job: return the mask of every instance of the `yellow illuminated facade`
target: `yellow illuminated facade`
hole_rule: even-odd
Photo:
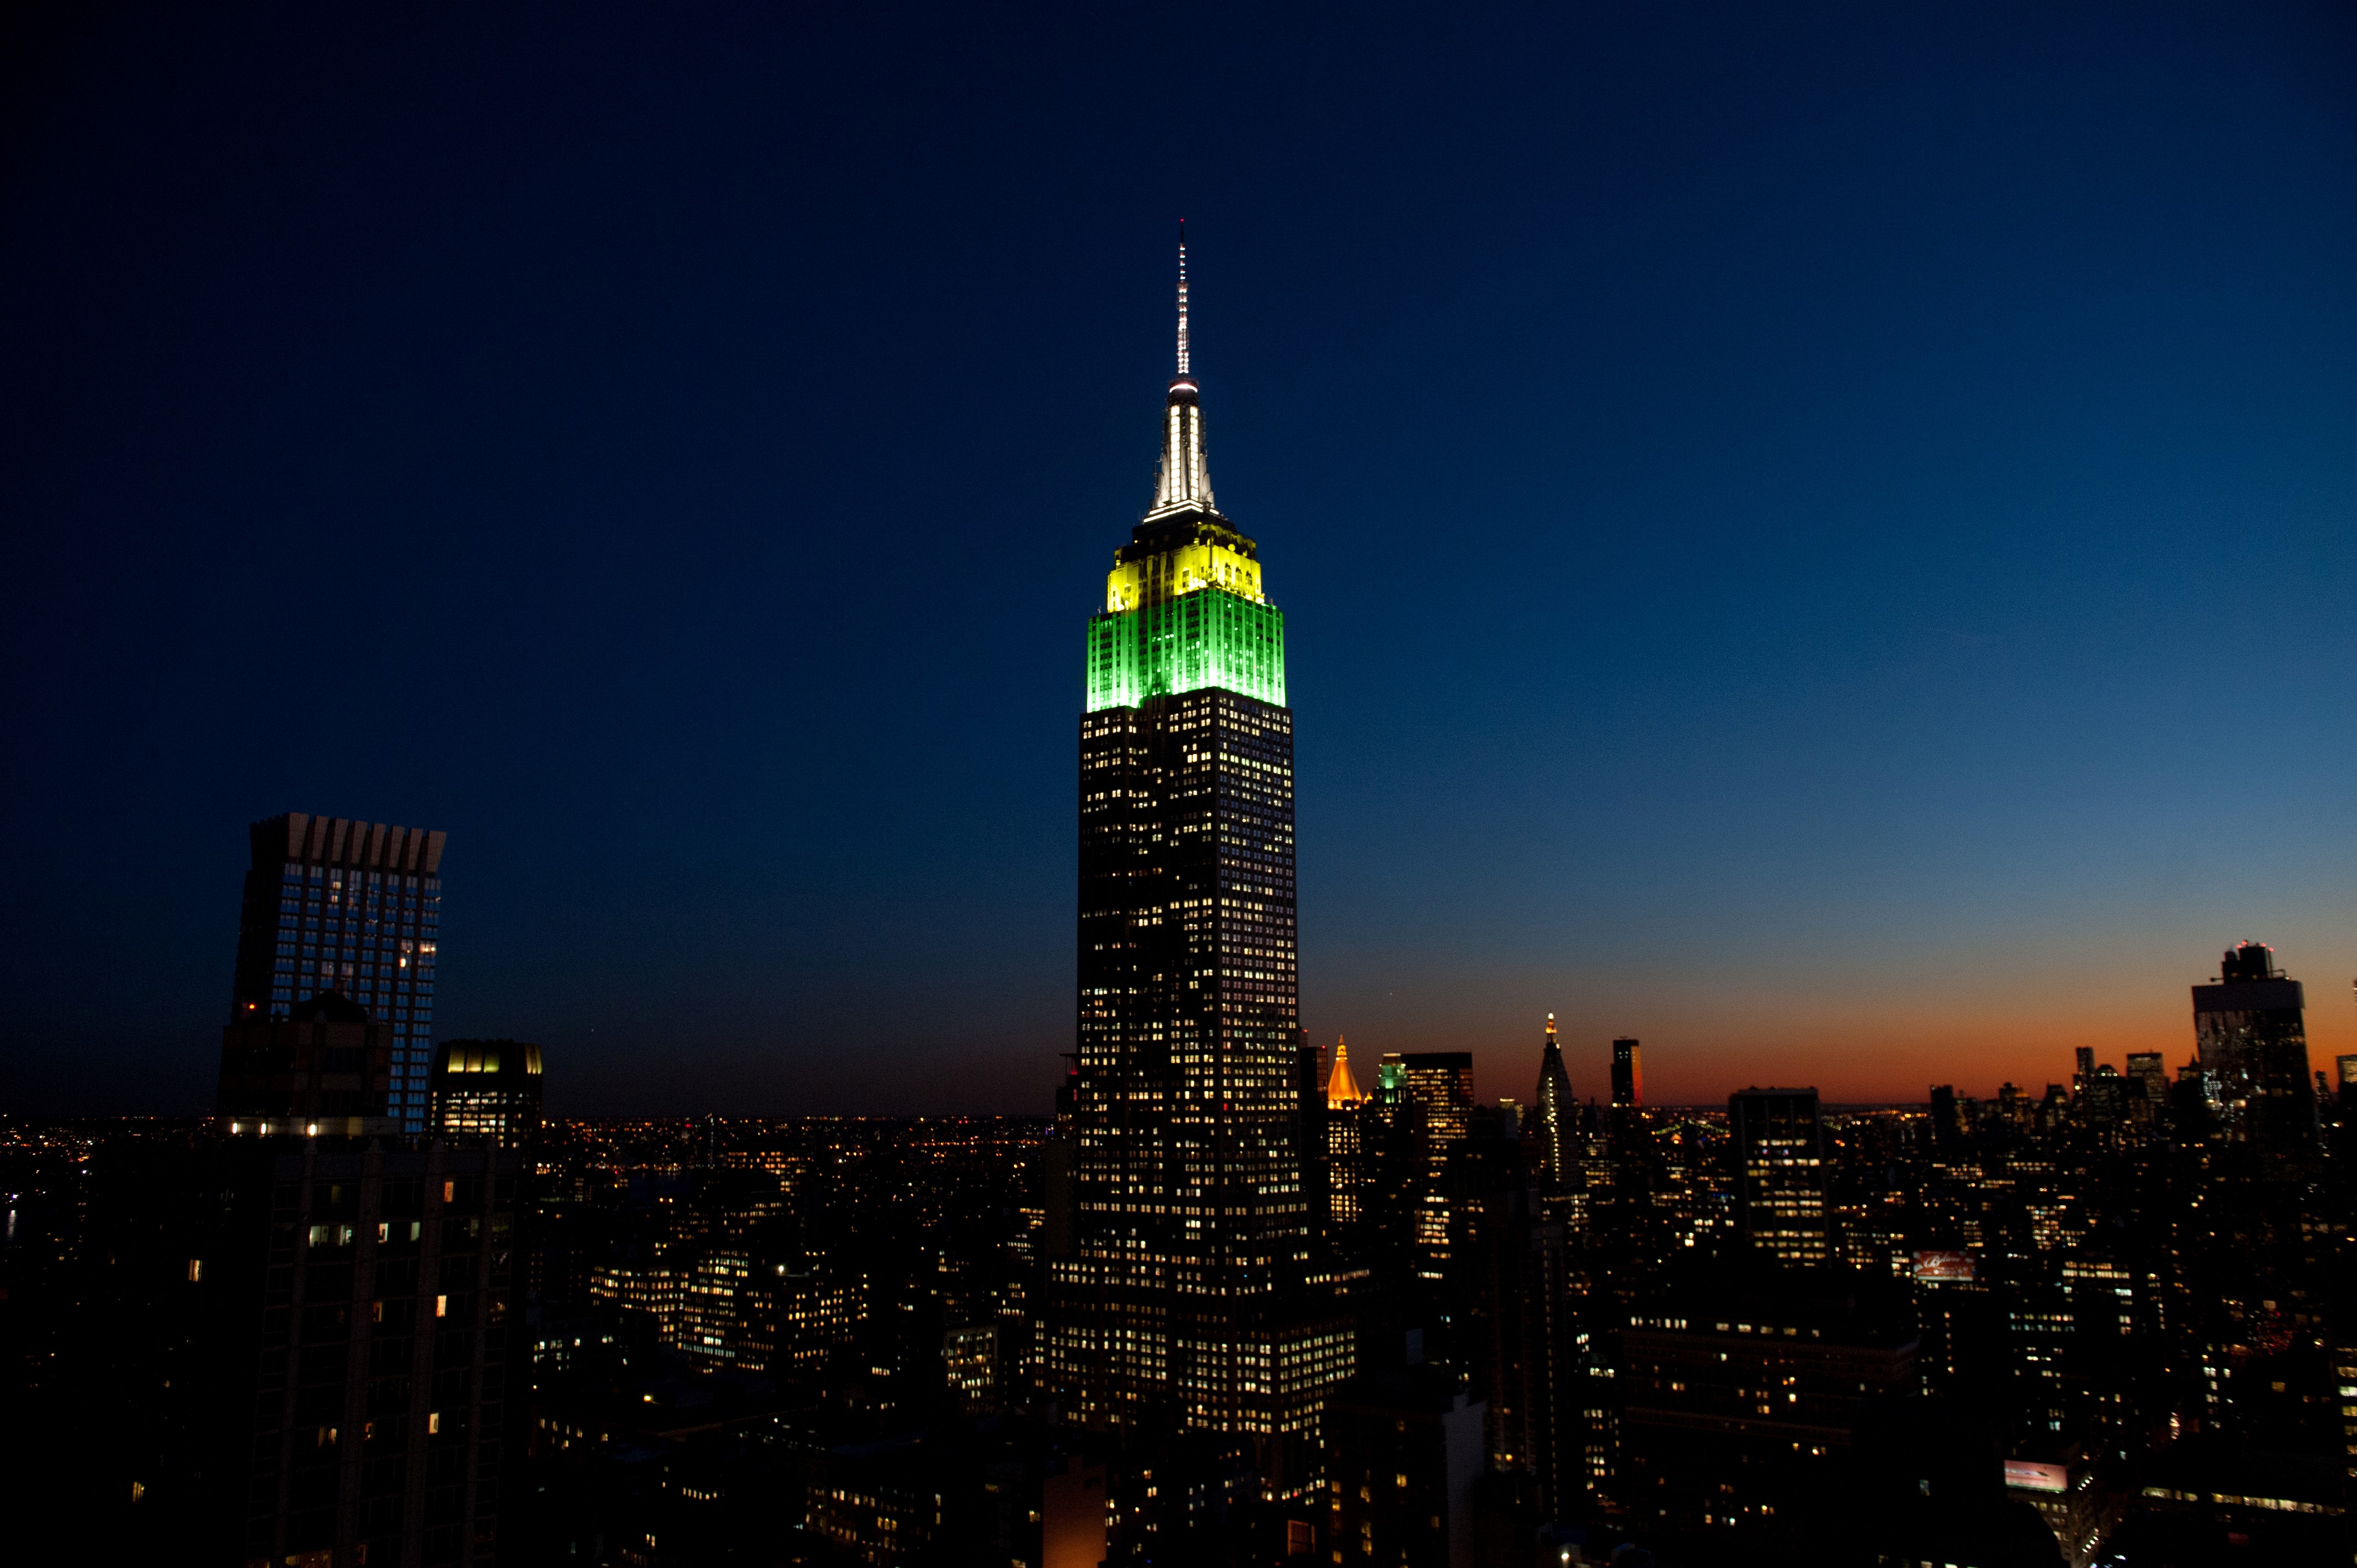
[[[1198,527],[1196,539],[1145,559],[1118,561],[1107,578],[1105,613],[1117,615],[1208,588],[1215,588],[1263,605],[1266,602],[1262,591],[1260,564],[1250,556],[1251,542],[1231,530],[1208,524]]]

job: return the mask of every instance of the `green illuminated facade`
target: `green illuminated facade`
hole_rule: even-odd
[[[1275,607],[1209,586],[1164,602],[1092,616],[1088,628],[1088,711],[1140,706],[1149,699],[1217,687],[1279,706],[1286,705],[1283,615]]]

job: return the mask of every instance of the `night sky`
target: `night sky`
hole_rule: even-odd
[[[1808,1083],[1848,1101],[2067,1079],[2072,1046],[2191,1054],[2188,993],[2235,939],[2266,940],[2308,990],[2313,1058],[2357,1047],[2357,15],[2347,5],[1633,6],[49,6],[0,27],[0,494],[9,537],[0,1112],[205,1111],[231,979],[246,823],[289,809],[447,830],[439,1032],[541,1040],[560,1112],[1040,1112],[1072,1037],[1075,739],[1086,616],[1149,493],[1170,349],[1174,225],[1186,217],[1212,478],[1286,615],[1297,746],[1304,1024],[1354,1050],[1473,1048],[1484,1098],[1531,1093],[1543,1015],[1562,1015],[1577,1092],[1602,1095],[1609,1036],[1642,1036],[1651,1099],[1709,1101],[1748,1082]]]

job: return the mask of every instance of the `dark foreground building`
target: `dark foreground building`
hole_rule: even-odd
[[[1621,1336],[1620,1388],[1629,1505],[1636,1520],[1672,1541],[1720,1542],[1754,1552],[1784,1552],[1841,1536],[1861,1477],[1860,1436],[1916,1391],[1919,1337],[1904,1295],[1887,1284],[1838,1271],[1781,1270],[1761,1260],[1706,1272],[1674,1285],[1633,1314]]]
[[[1071,1252],[1050,1262],[1044,1374],[1068,1417],[1107,1431],[1159,1423],[1252,1435],[1262,1446],[1263,1476],[1280,1489],[1301,1485],[1326,1389],[1351,1370],[1350,1326],[1306,1281],[1312,1232],[1302,1161],[1294,877],[1292,716],[1286,704],[1283,616],[1265,595],[1256,544],[1214,507],[1197,383],[1189,373],[1182,246],[1178,372],[1168,387],[1156,499],[1114,561],[1103,609],[1088,625],[1087,706],[1081,723],[1077,1069],[1070,1083],[1076,1148]]]
[[[514,1235],[521,1160],[513,1152],[302,1137],[227,1141],[205,1153],[212,1221],[193,1233],[188,1298],[191,1354],[180,1391],[180,1460],[167,1470],[167,1506],[188,1523],[187,1561],[310,1565],[490,1563],[497,1551],[501,1476],[511,1455],[510,1383]]]

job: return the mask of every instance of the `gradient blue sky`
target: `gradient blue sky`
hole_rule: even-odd
[[[543,1040],[560,1111],[1040,1110],[1071,1036],[1074,739],[1085,618],[1148,490],[1168,350],[1172,220],[1189,218],[1212,475],[1287,615],[1297,757],[1304,1022],[1361,1050],[1473,1047],[1487,1094],[1529,1092],[1541,1015],[1563,1014],[1578,1091],[1600,1092],[1609,1036],[1641,1035],[1656,1098],[1701,1101],[1758,1080],[1872,1100],[2066,1077],[2071,1046],[2190,1051],[2187,993],[2235,938],[2269,940],[2309,990],[2315,1056],[2356,1049],[2357,17],[2347,5],[1664,5],[1636,7],[48,6],[0,38],[0,481],[11,526],[0,1110],[201,1110],[225,1013],[247,821],[292,808],[448,831],[442,1031]]]

